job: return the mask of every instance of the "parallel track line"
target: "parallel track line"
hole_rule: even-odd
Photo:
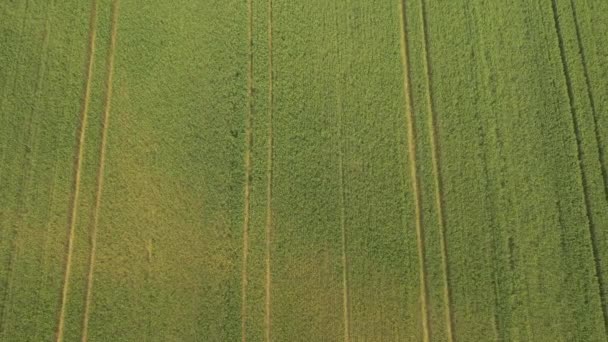
[[[111,110],[111,103],[113,91],[113,84],[114,66],[117,38],[117,30],[119,10],[119,0],[113,0],[111,12],[111,26],[110,45],[108,53],[106,70],[107,74],[104,104],[103,118],[101,135],[99,165],[96,180],[95,206],[93,212],[92,226],[90,232],[90,250],[85,301],[81,339],[84,342],[88,340],[88,330],[92,297],[97,244],[97,234],[103,189],[105,165],[107,145],[107,138],[109,126]]]
[[[577,15],[575,2],[572,0],[570,1],[573,19],[574,19],[577,42],[581,58],[586,86],[588,91],[588,97],[590,102],[592,118],[593,118],[595,138],[598,150],[599,163],[604,185],[604,194],[608,203],[608,172],[606,169],[606,164],[605,153],[602,142],[601,134],[598,128],[599,126],[597,118],[597,114],[593,92],[589,75],[588,65],[584,45],[583,46],[580,30],[580,26]]]
[[[422,319],[423,342],[431,342],[431,330],[429,322],[428,297],[426,266],[425,257],[424,234],[422,222],[421,193],[416,158],[417,151],[416,144],[415,119],[413,112],[413,98],[411,84],[410,66],[407,33],[406,10],[405,0],[400,0],[400,22],[401,28],[400,32],[401,38],[401,54],[404,83],[405,109],[405,119],[407,127],[408,143],[408,155],[410,167],[410,174],[415,203],[415,223],[416,229],[419,265],[420,285],[420,296]]]
[[[554,23],[560,52],[561,62],[567,90],[570,111],[577,147],[577,153],[580,177],[581,177],[583,197],[590,236],[590,241],[595,270],[595,276],[598,282],[600,302],[601,302],[605,332],[608,332],[608,307],[606,301],[605,285],[602,276],[602,268],[599,256],[599,247],[597,244],[598,236],[596,227],[591,212],[590,200],[588,192],[588,184],[587,177],[582,162],[583,151],[579,124],[574,103],[574,95],[570,73],[566,58],[566,54],[562,32],[559,19],[557,4],[556,0],[552,0],[552,6]]]
[[[82,106],[79,118],[80,124],[77,133],[79,138],[76,147],[76,154],[74,164],[74,178],[70,203],[69,216],[67,231],[67,243],[65,261],[65,267],[62,285],[62,290],[60,300],[60,308],[57,321],[56,332],[56,342],[63,342],[64,333],[65,315],[69,289],[69,279],[71,271],[71,260],[72,256],[79,198],[82,160],[84,155],[84,148],[91,92],[94,61],[96,33],[97,9],[97,0],[91,0],[91,6],[89,24],[89,33],[88,60],[86,72],[86,79]]]
[[[421,0],[421,9],[420,14],[422,22],[424,59],[424,66],[426,78],[427,110],[429,123],[431,152],[433,172],[435,184],[435,196],[440,232],[440,239],[443,277],[444,307],[448,342],[454,342],[454,325],[451,306],[451,293],[449,281],[449,270],[447,246],[446,235],[446,227],[444,211],[444,203],[443,186],[441,176],[440,145],[438,134],[437,114],[435,110],[434,100],[432,92],[432,69],[430,55],[429,26],[427,9],[425,0]]]

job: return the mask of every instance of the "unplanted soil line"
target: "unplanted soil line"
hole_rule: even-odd
[[[595,138],[598,149],[600,168],[604,184],[604,194],[608,203],[608,172],[606,169],[606,162],[604,149],[602,143],[601,135],[598,128],[597,113],[593,93],[593,89],[591,85],[586,57],[585,49],[581,39],[579,23],[574,0],[571,0],[570,3],[575,26],[577,41],[583,67],[585,82],[588,92],[588,97],[590,102],[592,118],[593,118]]]
[[[407,34],[406,9],[405,0],[401,0],[400,3],[401,44],[402,44],[401,54],[404,83],[404,92],[406,104],[405,109],[408,140],[408,153],[410,168],[410,174],[415,203],[415,226],[416,226],[420,281],[420,296],[422,316],[423,342],[429,342],[431,339],[431,330],[429,324],[427,281],[425,258],[424,233],[422,227],[422,217],[420,188],[416,162],[416,152],[415,119],[413,113],[413,109],[409,57]]]
[[[95,50],[96,28],[97,0],[92,0],[91,5],[89,28],[88,63],[86,74],[86,79],[83,102],[79,118],[80,122],[78,133],[79,137],[76,147],[77,151],[74,164],[74,179],[72,192],[71,196],[67,234],[68,241],[65,262],[65,266],[60,303],[60,308],[56,330],[56,341],[59,342],[63,341],[64,327],[66,304],[68,298],[69,280],[71,269],[71,259],[73,251],[74,232],[77,216],[77,209],[79,196],[82,160],[84,153],[84,145],[90,99]]]
[[[81,337],[83,342],[88,341],[88,327],[92,297],[94,277],[94,270],[96,258],[97,234],[103,189],[104,176],[107,145],[107,139],[111,109],[111,104],[113,89],[114,64],[117,38],[117,30],[119,10],[119,0],[114,0],[112,4],[110,45],[108,53],[106,70],[107,76],[106,83],[102,129],[101,135],[99,165],[96,180],[96,184],[95,205],[93,213],[93,223],[90,232],[91,233],[89,262],[87,278],[87,285]]]
[[[246,341],[247,298],[247,291],[248,277],[247,273],[249,241],[250,215],[251,205],[250,201],[251,187],[252,159],[251,152],[253,141],[252,125],[253,115],[253,42],[253,0],[248,0],[248,50],[247,91],[247,105],[245,154],[244,158],[245,168],[244,210],[243,228],[242,265],[241,300],[241,326],[242,342]]]
[[[272,194],[274,141],[273,140],[273,106],[274,102],[273,91],[273,79],[274,75],[273,68],[273,58],[272,54],[273,50],[272,41],[273,28],[272,25],[273,21],[272,0],[268,0],[268,45],[269,61],[268,72],[269,76],[268,93],[268,140],[267,163],[268,167],[267,174],[267,202],[266,213],[265,236],[266,243],[265,268],[265,333],[267,341],[271,341],[271,240],[273,224],[272,215]]]
[[[574,98],[569,69],[567,64],[566,55],[562,33],[560,25],[556,0],[552,0],[552,6],[555,29],[557,36],[564,77],[566,85],[571,115],[574,131],[577,147],[577,153],[579,170],[581,177],[584,202],[590,236],[590,240],[594,262],[596,277],[598,281],[600,302],[601,302],[605,331],[608,331],[608,307],[606,301],[606,295],[602,275],[602,271],[599,258],[599,248],[597,245],[597,233],[590,207],[590,201],[588,191],[588,185],[586,175],[582,163],[581,156],[583,155],[581,137],[576,111],[574,104]]]
[[[440,232],[440,239],[443,275],[444,307],[448,342],[453,342],[454,338],[453,334],[454,326],[451,309],[451,296],[449,282],[449,272],[444,207],[443,185],[441,180],[440,147],[438,133],[437,115],[434,106],[434,101],[432,93],[432,69],[430,57],[430,49],[428,16],[425,0],[421,0],[421,9],[420,13],[422,22],[423,34],[424,65],[427,82],[426,92],[427,94],[427,109],[431,141],[431,145],[433,172],[435,183],[435,196]]]

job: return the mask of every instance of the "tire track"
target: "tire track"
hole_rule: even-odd
[[[435,184],[435,196],[438,218],[440,229],[440,239],[444,289],[444,307],[448,342],[454,342],[454,325],[451,307],[451,292],[449,284],[450,273],[449,273],[445,218],[444,211],[444,205],[443,186],[441,176],[440,145],[438,134],[437,114],[435,110],[434,99],[432,93],[432,67],[430,57],[429,26],[428,19],[428,14],[425,0],[421,0],[421,9],[420,13],[422,24],[423,39],[422,43],[424,54],[424,68],[426,79],[427,107],[430,135],[432,165]]]
[[[110,44],[108,52],[106,71],[107,72],[102,129],[101,135],[99,165],[96,180],[95,206],[92,214],[93,216],[90,241],[89,270],[87,276],[87,285],[85,299],[85,306],[83,316],[83,323],[81,337],[83,342],[88,341],[88,327],[90,312],[90,305],[92,300],[92,296],[94,277],[94,268],[96,259],[97,235],[103,188],[108,133],[111,110],[111,103],[113,91],[113,84],[114,66],[117,38],[117,30],[119,10],[119,0],[113,0],[111,11],[111,27]]]
[[[268,53],[269,57],[268,64],[268,74],[269,78],[268,89],[268,135],[267,168],[267,202],[265,232],[266,247],[265,264],[265,329],[266,341],[271,341],[272,322],[271,307],[271,239],[273,227],[272,212],[272,192],[273,170],[274,149],[273,132],[273,112],[274,108],[273,81],[274,74],[273,65],[273,4],[272,0],[268,0],[267,4],[268,26]]]
[[[608,332],[608,307],[606,301],[605,285],[602,276],[602,268],[599,256],[599,248],[597,244],[598,237],[596,227],[591,212],[587,178],[582,163],[582,156],[583,154],[580,129],[574,102],[574,98],[570,73],[566,58],[566,54],[562,32],[560,24],[556,0],[552,0],[552,7],[554,23],[559,47],[562,67],[565,80],[572,122],[577,145],[577,152],[579,171],[581,176],[583,196],[590,237],[590,241],[595,269],[595,276],[598,282],[600,300],[601,304],[605,331]]]
[[[606,169],[606,165],[605,152],[602,143],[601,135],[598,128],[597,114],[594,97],[589,75],[587,59],[586,58],[586,53],[582,41],[580,31],[580,26],[576,10],[575,1],[570,0],[572,15],[574,20],[577,43],[581,58],[586,86],[588,91],[588,98],[590,102],[591,110],[594,126],[595,139],[598,149],[598,153],[600,165],[600,169],[604,184],[604,194],[608,203],[608,172]]]
[[[77,132],[78,138],[74,163],[74,178],[69,211],[69,217],[67,231],[67,240],[64,275],[62,283],[62,290],[60,300],[60,309],[57,320],[56,335],[56,341],[59,342],[63,341],[65,315],[69,286],[69,280],[71,269],[71,259],[73,251],[74,232],[77,216],[77,209],[79,197],[80,184],[82,160],[84,153],[84,145],[90,100],[95,49],[97,13],[97,0],[91,0],[91,6],[89,22],[89,41],[87,54],[88,58],[86,70],[86,78],[84,90],[84,96],[81,111],[79,116],[80,124]]]
[[[415,203],[415,223],[417,236],[420,282],[420,296],[422,316],[423,342],[427,342],[431,341],[431,329],[429,325],[428,294],[425,256],[424,235],[422,224],[421,195],[417,165],[416,164],[416,156],[417,152],[416,143],[415,120],[413,112],[413,98],[411,84],[410,66],[407,33],[406,10],[406,0],[400,0],[400,22],[401,28],[400,32],[402,49],[401,54],[404,78],[405,114],[405,119],[407,128],[408,142],[408,153],[410,168],[410,174]]]
[[[243,230],[243,244],[241,292],[241,328],[242,342],[246,341],[247,298],[247,293],[248,277],[247,273],[249,242],[250,216],[251,207],[250,196],[252,188],[252,158],[253,134],[252,130],[253,122],[253,0],[247,0],[248,30],[248,68],[247,73],[248,77],[247,82],[247,105],[245,153],[244,159],[245,167],[244,211]]]

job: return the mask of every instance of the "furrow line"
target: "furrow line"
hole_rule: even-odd
[[[272,39],[273,31],[273,5],[272,0],[268,0],[267,4],[268,26],[268,59],[268,74],[269,78],[268,82],[268,135],[267,166],[267,195],[266,212],[265,235],[266,244],[265,257],[265,333],[266,341],[271,341],[272,322],[271,309],[271,241],[273,227],[272,210],[272,192],[273,170],[274,149],[273,130],[273,112],[274,108],[273,81],[274,74],[273,65],[273,43]]]
[[[60,310],[58,315],[56,331],[56,342],[63,342],[65,315],[69,286],[69,279],[71,271],[71,259],[73,251],[74,236],[75,226],[77,218],[77,209],[79,198],[81,171],[82,161],[84,153],[84,144],[87,125],[89,106],[90,102],[96,38],[97,4],[97,0],[91,0],[91,6],[89,24],[89,42],[87,55],[88,59],[86,70],[86,78],[83,101],[81,111],[79,116],[80,124],[77,132],[78,138],[74,163],[74,178],[69,211],[69,217],[67,231],[67,243],[65,261],[65,267],[62,285],[62,290],[60,300]]]
[[[116,51],[117,37],[117,30],[119,10],[119,0],[113,0],[111,11],[111,28],[110,43],[107,60],[106,70],[107,74],[104,104],[101,138],[99,150],[99,164],[96,181],[95,206],[92,215],[93,215],[92,226],[90,230],[90,249],[87,282],[81,339],[84,342],[88,341],[88,328],[93,287],[96,256],[97,240],[96,242],[104,181],[104,177],[107,143],[107,138],[109,126],[111,110],[111,103],[113,91],[113,86],[114,64]]]
[[[583,45],[580,32],[580,27],[576,10],[575,2],[572,0],[570,2],[573,19],[574,19],[577,42],[581,58],[586,86],[588,91],[588,96],[590,103],[594,127],[595,138],[598,149],[598,153],[600,165],[600,169],[604,184],[604,193],[607,203],[608,201],[608,172],[606,169],[606,165],[605,152],[602,143],[601,135],[598,128],[597,114],[594,97],[589,75],[588,66],[584,45]]]
[[[439,226],[443,276],[444,307],[448,342],[454,342],[454,325],[451,307],[451,291],[449,281],[449,274],[448,256],[446,236],[446,227],[444,209],[444,202],[443,187],[441,175],[440,147],[437,117],[432,90],[432,68],[430,56],[429,26],[427,9],[425,0],[421,0],[420,14],[422,23],[423,38],[422,42],[424,54],[424,66],[426,79],[427,109],[429,123],[432,165],[435,184],[435,197]]]
[[[602,268],[599,256],[599,248],[597,244],[597,234],[596,229],[591,212],[588,190],[588,183],[582,163],[582,158],[583,152],[579,125],[576,112],[576,108],[574,105],[574,98],[571,79],[567,62],[561,27],[559,22],[559,18],[556,0],[552,0],[553,17],[559,46],[562,67],[566,85],[571,117],[577,146],[577,153],[579,170],[581,177],[583,196],[590,236],[590,240],[595,268],[595,276],[598,282],[600,302],[601,302],[605,331],[608,332],[608,307],[606,301],[605,285],[602,278]]]
[[[400,0],[400,16],[401,54],[404,83],[405,109],[405,119],[407,128],[408,142],[408,155],[410,167],[410,174],[415,203],[415,226],[416,226],[420,281],[420,297],[422,317],[423,342],[431,342],[431,329],[429,323],[428,296],[424,241],[424,234],[422,224],[421,194],[416,158],[417,151],[416,144],[415,120],[413,112],[413,98],[411,86],[410,64],[408,46],[406,14],[406,0]]]
[[[243,228],[242,265],[241,296],[241,328],[242,342],[246,342],[247,297],[247,290],[248,278],[247,269],[248,263],[249,241],[250,217],[251,205],[250,198],[252,186],[252,156],[253,134],[252,130],[253,122],[253,0],[247,0],[248,22],[248,43],[247,98],[247,104],[245,150],[244,160],[245,168],[244,210]]]

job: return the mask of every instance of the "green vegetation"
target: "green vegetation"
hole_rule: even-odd
[[[155,2],[137,3],[125,0],[9,1],[0,4],[0,309],[0,341],[449,341],[605,341],[608,337],[608,65],[608,3],[600,0],[487,1],[483,0],[327,1],[248,0]]]

